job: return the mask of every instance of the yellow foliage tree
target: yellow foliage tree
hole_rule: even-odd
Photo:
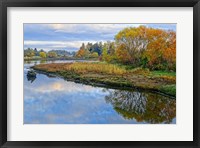
[[[41,58],[46,58],[47,56],[48,55],[44,52],[40,52],[39,54]]]

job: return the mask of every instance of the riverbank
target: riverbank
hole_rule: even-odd
[[[45,64],[41,64],[31,67],[34,69],[42,72],[49,73],[59,76],[63,77],[65,79],[86,84],[99,86],[100,85],[105,85],[115,87],[125,88],[127,87],[132,88],[136,88],[146,90],[155,91],[169,95],[175,97],[176,95],[176,74],[172,72],[162,72],[154,71],[152,72],[147,69],[138,68],[132,69],[128,69],[125,67],[112,64],[103,63],[99,62],[100,63],[91,63],[84,62],[80,63],[59,63]]]

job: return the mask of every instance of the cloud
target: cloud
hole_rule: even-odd
[[[171,30],[176,31],[176,24],[147,24],[147,27],[155,28],[167,30]]]
[[[83,33],[106,33],[108,34],[113,33],[111,34],[116,33],[125,27],[131,27],[129,26],[136,27],[137,27],[141,24],[47,24],[47,26],[51,28],[56,32],[74,33],[78,34]]]
[[[69,80],[66,84],[66,81],[60,80],[56,80],[58,81],[54,81],[42,83],[38,86],[33,88],[27,87],[25,85],[25,89],[28,91],[30,91],[36,95],[39,93],[45,94],[46,93],[58,93],[62,94],[62,93],[66,94],[66,93],[70,94],[75,93],[96,93],[94,94],[100,93],[101,95],[102,91],[102,88],[97,89],[97,88],[87,85],[78,84],[73,82],[69,82]],[[26,95],[29,96],[29,94]]]
[[[86,40],[80,41],[39,41],[25,40],[24,42],[24,46],[25,48],[30,47],[40,48],[46,50],[44,49],[48,50],[61,48],[68,49],[72,48],[73,49],[79,49],[81,47],[82,43],[83,43],[87,44],[88,42],[92,43],[96,43],[97,41],[93,40],[89,40],[85,41]],[[104,43],[105,42],[107,41],[103,40],[99,40],[98,42],[100,42],[100,41]]]
[[[27,47],[42,49],[48,51],[54,49],[56,50],[61,49],[75,51],[79,49],[82,43],[86,43],[89,42],[93,43],[102,41],[103,42],[109,41],[113,41],[116,34],[121,30],[127,27],[137,27],[141,25],[143,25],[149,27],[163,29],[168,30],[172,30],[176,31],[176,24],[25,24],[24,27],[24,48],[29,48]]]
[[[98,33],[106,33],[107,35],[110,34],[115,34],[126,27],[139,27],[140,25],[144,25],[148,27],[159,28],[167,30],[169,29],[173,30],[176,25],[177,24],[47,24],[47,26],[54,30],[56,32],[74,33],[78,34],[85,33],[95,32]]]
[[[52,29],[56,32],[60,32],[75,33],[79,33],[86,32],[80,28],[82,28],[82,26],[81,25],[75,24],[47,24],[47,28],[48,27]]]

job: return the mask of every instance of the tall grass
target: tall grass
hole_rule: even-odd
[[[79,62],[75,63],[62,63],[56,64],[58,63],[46,64],[42,64],[34,66],[35,69],[44,70],[44,71],[53,72],[67,71],[76,73],[77,74],[85,74],[89,73],[102,74],[122,75],[128,73],[128,69],[127,71],[124,67],[121,67],[113,64],[103,63],[99,63],[93,62],[95,63],[85,62]]]
[[[121,75],[127,73],[126,69],[118,66],[116,65],[104,63],[89,63],[83,62],[85,63],[75,63],[68,65],[66,65],[64,69],[66,70],[73,71],[77,73],[83,73],[81,74],[85,73],[83,74],[90,72],[106,74],[112,74]]]
[[[165,79],[169,81],[175,81],[176,79],[176,77],[174,73],[165,72],[157,71],[156,72],[154,71],[151,72],[147,69],[141,68],[127,69],[125,68],[127,67],[114,64],[105,63],[99,62],[101,63],[95,62],[77,62],[73,63],[62,63],[42,64],[36,65],[35,68],[36,69],[42,70],[50,72],[56,72],[65,71],[72,72],[78,74],[86,74],[90,73],[99,74],[121,75],[139,75],[155,77],[161,78]]]

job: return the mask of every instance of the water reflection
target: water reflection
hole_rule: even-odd
[[[39,64],[41,61],[28,62],[30,63],[25,62],[24,67],[24,124],[95,124],[134,124],[157,123],[176,123],[176,104],[175,100],[156,94],[144,92],[110,89],[103,88],[90,86],[67,81],[63,79],[50,75],[38,73],[36,78],[31,78],[27,77],[27,73],[32,69],[29,68],[35,64]],[[67,62],[71,62],[71,61],[65,61]],[[66,62],[64,61],[60,61],[61,62]]]
[[[176,114],[176,102],[174,99],[170,99],[164,96],[163,96],[156,94],[150,93],[146,93],[133,91],[117,90],[113,91],[105,90],[109,92],[109,95],[105,96],[105,98],[106,102],[112,104],[115,110],[122,116],[126,119],[130,120],[135,119],[139,122],[144,122],[156,124],[157,123],[171,123],[174,118],[175,118]]]

